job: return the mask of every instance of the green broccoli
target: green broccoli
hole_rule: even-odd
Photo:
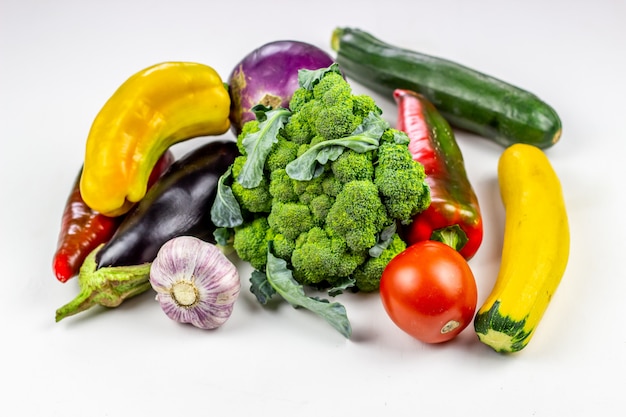
[[[298,237],[291,259],[294,269],[294,277],[305,285],[317,285],[321,283],[332,285],[341,278],[349,276],[365,259],[365,253],[354,253],[349,250],[344,239],[319,227],[314,227]]]
[[[252,267],[259,270],[263,270],[266,264],[267,258],[267,252],[268,242],[274,239],[274,231],[270,229],[268,221],[266,217],[259,217],[251,221],[243,224],[234,228],[233,248],[241,259],[250,263]]]
[[[348,247],[355,252],[363,252],[374,246],[377,242],[379,234],[385,226],[389,224],[390,219],[380,198],[378,188],[370,181],[353,181],[344,185],[343,189],[337,197],[326,218],[326,226],[339,236],[344,236]]]
[[[291,260],[293,251],[294,251],[296,244],[295,240],[289,239],[282,234],[277,233],[274,234],[272,239],[273,247],[273,252],[276,257],[289,261]]]
[[[271,176],[271,173],[279,169],[284,169],[288,163],[295,159],[297,156],[299,145],[291,141],[289,141],[279,135],[277,143],[273,145],[267,157],[265,164],[265,169]]]
[[[275,232],[283,235],[288,239],[295,240],[301,234],[311,229],[314,225],[314,220],[308,205],[300,203],[282,203],[276,202],[272,207],[271,211],[267,217],[269,225]]]
[[[285,169],[281,168],[273,171],[270,174],[269,192],[275,202],[287,203],[288,202],[294,202],[298,201],[298,195],[296,192],[296,181],[288,176]]]
[[[405,224],[410,222],[413,216],[427,208],[430,203],[430,197],[429,188],[425,181],[426,176],[423,165],[416,163],[408,152],[406,145],[394,143],[384,143],[379,146],[378,157],[378,163],[375,169],[374,183],[378,188],[383,198],[383,202],[390,216]]]
[[[246,151],[243,145],[243,140],[248,134],[255,133],[259,131],[259,124],[258,120],[252,120],[244,124],[240,133],[237,137],[237,146],[239,151],[241,155],[246,155]]]
[[[335,178],[336,178],[342,183],[347,183],[356,180],[365,180],[372,181],[374,173],[373,156],[373,152],[367,152],[361,153],[351,150],[346,150],[336,160],[331,163],[331,168]]]
[[[394,228],[411,220],[413,215],[425,209],[430,203],[430,195],[422,165],[412,159],[406,134],[394,129],[381,117],[382,111],[370,96],[353,94],[350,86],[334,63],[330,68],[311,71],[303,70],[299,88],[294,92],[289,109],[245,124],[237,142],[247,139],[247,155],[243,150],[232,166],[232,191],[235,201],[230,201],[226,194],[215,200],[223,204],[238,204],[242,210],[241,223],[231,225],[235,235],[233,246],[242,260],[247,261],[260,272],[264,272],[268,248],[274,256],[285,261],[295,280],[301,284],[330,289],[328,294],[353,286],[354,291],[373,291],[377,288],[382,271],[390,259],[407,247]],[[244,187],[237,179],[250,157],[245,183],[249,188]]]
[[[267,178],[263,177],[259,185],[253,188],[246,188],[236,181],[232,185],[232,190],[234,195],[242,209],[246,210],[253,213],[260,213],[270,211],[272,204],[272,197],[269,190],[270,182]],[[236,178],[240,172],[248,157],[243,155],[236,157],[232,165],[232,175]]]
[[[378,257],[370,257],[355,270],[352,276],[355,280],[356,287],[365,292],[370,292],[378,290],[382,273],[389,262],[397,255],[406,249],[407,245],[400,237],[396,232],[389,244]]]

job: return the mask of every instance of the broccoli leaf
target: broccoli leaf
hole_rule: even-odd
[[[305,152],[286,166],[286,173],[293,179],[304,181],[310,180],[321,172],[318,168],[318,164],[325,164],[329,161],[334,161],[348,148],[357,152],[361,153],[378,148],[380,139],[382,135],[389,127],[389,123],[377,114],[371,112],[364,120],[362,124],[349,136],[344,138],[329,140],[318,143],[311,147]]]
[[[299,86],[304,88],[308,90],[312,90],[314,85],[322,79],[326,73],[331,72],[336,72],[341,74],[339,67],[337,63],[333,63],[328,67],[314,70],[304,69],[300,69],[298,72],[298,80]]]
[[[217,244],[221,246],[228,246],[230,242],[231,236],[232,238],[231,229],[223,227],[219,227],[214,230],[213,235],[214,238]]]
[[[266,106],[262,104],[257,104],[250,109],[255,115],[257,121],[261,122],[265,121],[267,117],[266,113],[273,109],[272,108],[271,106]]]
[[[374,258],[379,257],[382,253],[389,245],[392,242],[397,229],[396,223],[395,222],[390,225],[384,228],[381,232],[379,236],[378,241],[376,245],[369,249],[369,255]]]
[[[293,278],[292,273],[288,268],[285,260],[275,257],[268,249],[268,256],[266,268],[266,277],[271,286],[275,289],[277,293],[281,296],[295,308],[302,307],[307,309],[323,318],[346,338],[350,338],[352,332],[351,325],[347,317],[345,307],[341,304],[336,302],[330,303],[326,300],[322,300],[310,297],[306,295],[302,286]]]
[[[262,271],[254,270],[251,275],[250,280],[251,285],[250,290],[256,297],[259,302],[264,305],[269,301],[276,292],[269,282],[266,275]]]
[[[259,130],[253,133],[248,134],[243,138],[242,143],[246,153],[247,158],[236,180],[245,188],[254,188],[259,185],[263,177],[263,170],[266,159],[274,143],[278,141],[277,135],[288,119],[291,114],[290,110],[282,108],[278,108],[267,111],[264,118],[256,114],[259,120],[264,119],[259,124]],[[266,107],[256,109],[260,111],[270,109]]]
[[[393,139],[394,143],[399,144],[409,144],[410,140],[407,134],[403,131],[401,131],[395,130],[393,134]]]
[[[234,195],[230,186],[226,184],[227,179],[232,175],[232,167],[229,167],[220,178],[218,182],[216,197],[211,208],[211,220],[218,228],[227,227],[231,228],[239,225],[243,223],[243,218],[239,204]]]
[[[333,287],[328,290],[328,296],[334,297],[341,294],[346,290],[354,287],[357,281],[352,277],[345,277],[342,281],[335,283]]]

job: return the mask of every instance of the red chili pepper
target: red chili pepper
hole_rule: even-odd
[[[412,223],[408,226],[406,238],[409,245],[424,240],[438,240],[450,245],[468,260],[473,257],[482,243],[483,233],[482,219],[477,197],[467,175],[463,157],[452,130],[448,123],[431,102],[421,95],[410,90],[396,89],[393,94],[398,107],[397,129],[405,132],[410,137],[409,148],[415,160],[423,164],[427,175],[426,180],[431,190],[431,203],[429,208],[415,216]]]
[[[65,206],[63,213],[56,251],[53,258],[53,271],[59,281],[65,282],[77,274],[86,256],[102,243],[106,243],[113,235],[120,223],[123,217],[108,217],[88,207],[82,198],[79,185],[82,171],[81,167]],[[148,184],[149,188],[174,161],[174,155],[168,150],[161,157],[153,169],[149,178]]]

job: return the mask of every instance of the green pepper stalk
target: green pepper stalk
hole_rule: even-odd
[[[74,299],[60,308],[56,312],[56,323],[67,317],[84,311],[96,305],[108,307],[117,307],[125,300],[140,294],[151,288],[149,280],[151,263],[129,266],[109,267],[97,268],[95,257],[97,252],[104,245],[100,245],[87,256],[80,270],[78,277],[80,292]]]

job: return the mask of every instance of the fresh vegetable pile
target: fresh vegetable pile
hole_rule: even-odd
[[[561,138],[560,120],[552,108],[528,92],[455,63],[389,45],[358,29],[336,28],[331,43],[335,58],[316,46],[299,41],[281,40],[257,47],[236,64],[225,83],[211,66],[190,62],[163,62],[135,73],[111,96],[95,119],[87,138],[84,162],[66,203],[53,264],[54,275],[63,283],[76,276],[80,290],[76,297],[56,311],[57,322],[97,305],[114,308],[130,297],[152,290],[166,315],[174,321],[212,330],[228,321],[245,281],[260,304],[276,298],[320,316],[348,339],[353,332],[345,307],[338,301],[342,293],[378,293],[391,321],[408,334],[425,343],[440,343],[453,339],[473,322],[477,339],[499,352],[516,352],[527,345],[566,269],[570,233],[560,183],[543,151]],[[506,215],[502,268],[493,291],[482,307],[477,307],[477,285],[469,263],[483,243],[482,214],[453,128],[467,129],[504,146],[498,172]],[[372,96],[352,93],[352,79],[392,100],[398,108],[395,126],[390,125]],[[174,144],[200,137],[211,139],[176,160],[170,149]],[[250,277],[240,276],[232,256],[252,265]],[[234,138],[218,137],[230,132]]]

